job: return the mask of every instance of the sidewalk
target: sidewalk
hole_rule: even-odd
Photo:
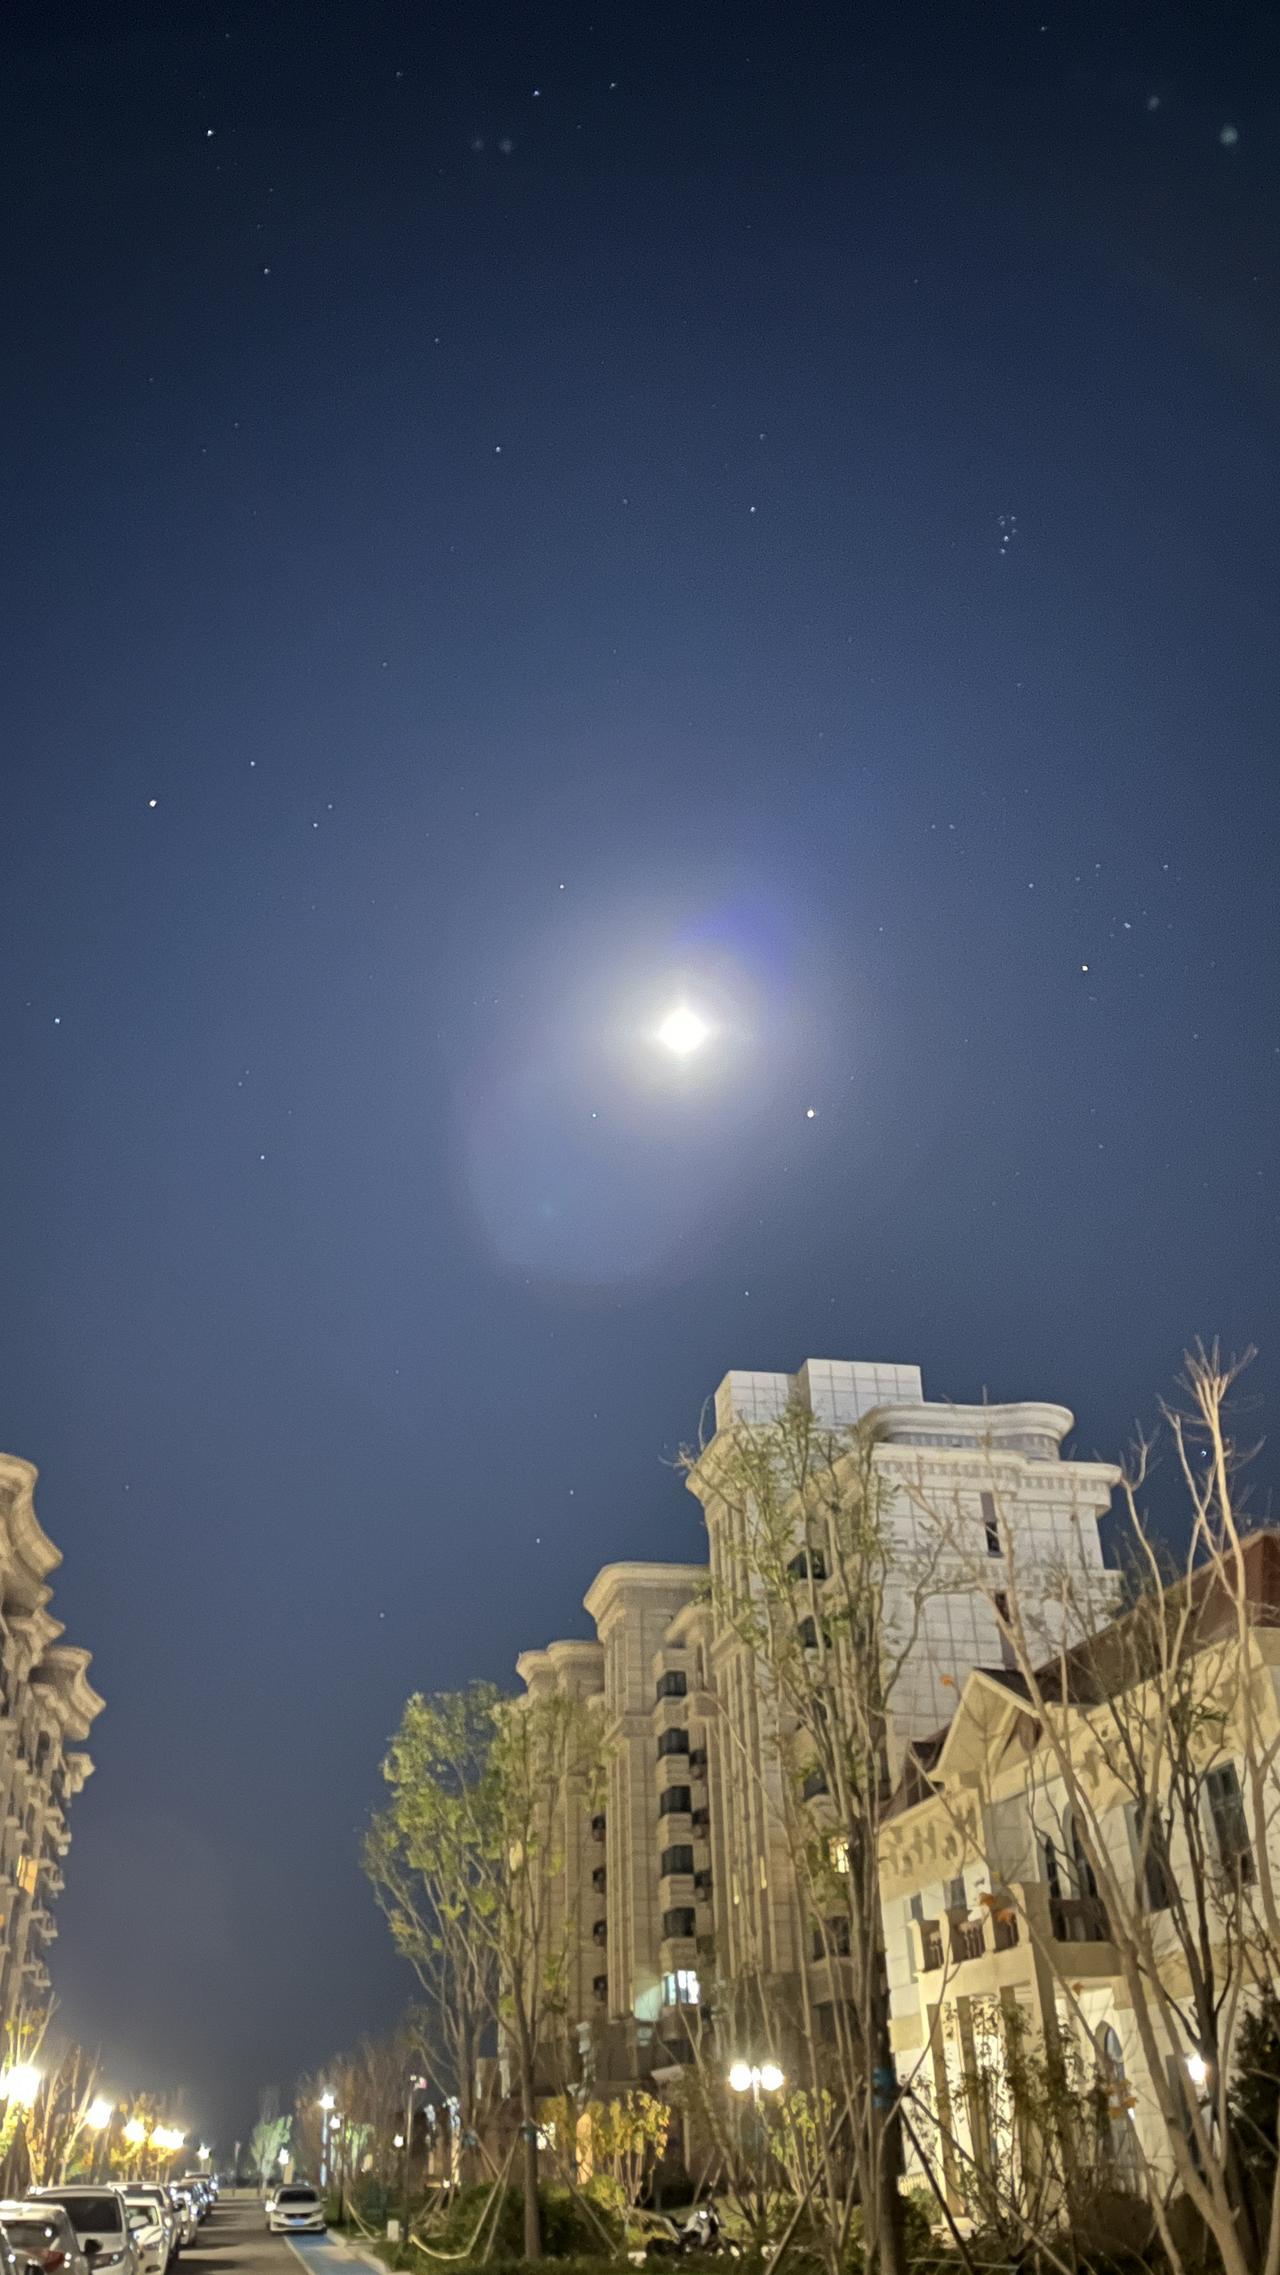
[[[310,2275],[349,2275],[353,2264],[377,2271],[377,2275],[388,2275],[386,2264],[371,2248],[358,2239],[345,2235],[340,2237],[330,2233],[323,2236],[284,2236],[284,2240]]]

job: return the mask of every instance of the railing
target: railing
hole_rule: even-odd
[[[985,1938],[982,1919],[970,1920],[958,1920],[953,1922],[951,1940],[952,1957],[958,1962],[982,1957],[985,1952]]]
[[[944,1961],[944,1953],[942,1937],[939,1929],[932,1926],[922,1927],[921,1938],[922,1964],[924,1972],[932,1972],[942,1968]]]
[[[994,1914],[994,1948],[998,1951],[1016,1948],[1019,1941],[1019,1926],[1016,1914],[1009,1912]]]
[[[1109,1921],[1102,1900],[1095,1896],[1062,1897],[1051,1895],[1049,1905],[1051,1935],[1055,1941],[1071,1943],[1095,1943],[1108,1941],[1110,1937]]]

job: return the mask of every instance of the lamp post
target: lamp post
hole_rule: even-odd
[[[757,2200],[757,2226],[762,2232],[764,2221],[763,2127],[762,2116],[763,2095],[778,2093],[785,2084],[785,2076],[780,2066],[770,2058],[756,2065],[740,2058],[732,2064],[728,2073],[728,2082],[733,2092],[741,2097],[750,2092],[754,2112],[757,2154],[760,2158],[761,2168]]]
[[[328,2179],[328,2166],[327,2162],[328,2150],[329,2117],[335,2106],[335,2098],[332,2092],[326,2089],[319,2098],[319,2106],[321,2113],[321,2134],[319,2184],[322,2191],[326,2186]]]
[[[113,2104],[104,2097],[100,2096],[93,2100],[86,2114],[85,2122],[87,2127],[95,2136],[94,2149],[91,2167],[91,2177],[96,2183],[101,2177],[101,2166],[105,2139],[114,2111]]]

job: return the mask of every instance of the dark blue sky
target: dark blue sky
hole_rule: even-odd
[[[3,666],[3,1445],[41,1465],[41,1518],[67,1554],[56,1602],[109,1701],[77,1823],[55,1969],[66,2021],[104,2046],[113,2080],[187,2088],[191,2115],[229,2138],[252,2120],[257,2090],[392,2017],[407,1991],[355,1862],[384,1738],[408,1689],[508,1673],[518,1648],[583,1628],[582,1589],[610,1557],[698,1555],[696,1511],[664,1464],[728,1366],[795,1367],[809,1354],[919,1360],[934,1395],[1051,1396],[1077,1409],[1083,1450],[1115,1450],[1198,1332],[1262,1346],[1254,1390],[1276,1396],[1276,954],[1280,80],[1273,14],[1261,6],[710,4],[65,6],[10,11],[0,112],[7,241]],[[646,1030],[682,989],[717,1011],[725,1032],[684,1079],[658,1063]]]

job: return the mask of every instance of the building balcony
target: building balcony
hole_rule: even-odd
[[[1101,1899],[1096,1896],[1057,1896],[1050,1894],[1048,1907],[1051,1938],[1058,1943],[1109,1944],[1111,1939],[1108,1916]]]
[[[659,1797],[658,1810],[667,1838],[675,1838],[690,1817],[691,1805],[691,1792],[687,1784],[673,1784],[662,1789]]]
[[[1096,1897],[1054,1896],[1043,1881],[1010,1885],[998,1898],[975,1914],[951,1913],[943,1918],[915,1923],[917,1974],[946,1972],[949,1977],[973,1964],[1000,1961],[999,1979],[1023,1975],[1029,1963],[1028,1945],[1071,1944],[1073,1970],[1094,1978],[1118,1974],[1119,1964],[1104,1908]],[[1022,1955],[1011,1963],[1007,1955]]]

